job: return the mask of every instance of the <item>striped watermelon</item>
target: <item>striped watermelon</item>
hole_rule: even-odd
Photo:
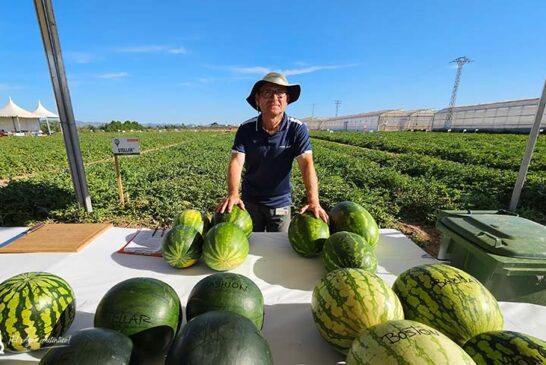
[[[330,235],[328,225],[321,219],[315,217],[311,212],[306,212],[303,214],[297,214],[291,220],[288,231],[288,238],[291,245],[295,252],[304,257],[312,257],[318,255],[322,249],[325,241]]]
[[[403,319],[403,311],[400,302],[392,290],[381,278],[370,272],[360,269],[345,268],[332,271],[325,276],[314,289],[312,296],[312,301],[311,305],[314,321],[322,337],[339,351],[345,353],[350,347],[353,340],[365,329],[377,324],[390,320]]]
[[[379,229],[377,224],[374,219],[366,209],[360,205],[356,203],[348,201],[344,201],[335,205],[329,212],[331,233],[343,231],[355,233],[362,236],[372,247],[376,246],[379,240]]]
[[[322,255],[326,270],[330,271],[341,268],[357,268],[366,270],[371,272],[375,272],[377,267],[377,260],[372,247],[367,243],[363,237],[354,233],[342,231],[333,234],[325,242]]]
[[[446,336],[437,330],[418,322],[406,320],[395,320],[379,324],[364,330],[353,343],[347,357],[346,365],[371,365],[375,364],[386,365],[420,365],[424,364],[441,365],[476,365],[471,357],[459,346]]]
[[[223,214],[216,212],[213,217],[213,225],[216,225],[220,223],[232,223],[239,227],[245,234],[248,238],[252,232],[253,229],[252,220],[248,211],[242,209],[238,206],[233,206],[232,211],[228,213],[226,210]]]
[[[218,271],[224,271],[232,269],[243,263],[247,256],[249,251],[249,245],[247,237],[243,231],[237,225],[230,223],[219,223],[209,230],[205,237],[203,248],[203,261],[212,269]]]
[[[173,221],[173,227],[176,227],[178,225],[185,225],[190,226],[196,229],[199,233],[203,235],[207,232],[210,227],[210,222],[207,216],[203,213],[197,210],[193,209],[187,209],[176,215]]]
[[[482,333],[472,338],[464,344],[463,348],[474,360],[478,365],[499,364],[503,365],[518,364],[546,364],[546,342],[535,337],[518,332],[508,331],[493,331]]]
[[[2,340],[6,349],[18,352],[25,352],[39,349],[48,345],[48,339],[54,340],[54,338],[61,336],[68,330],[75,317],[76,302],[73,290],[65,280],[53,274],[42,272],[28,272],[20,274],[8,279],[0,284],[0,331]]]
[[[201,234],[192,226],[186,225],[178,225],[173,227],[164,238],[161,245],[161,253],[163,257],[172,267],[179,268],[186,268],[196,264],[201,256],[202,252],[203,239]]]
[[[210,275],[198,282],[193,288],[189,296],[186,308],[186,317],[188,321],[197,316],[210,311],[217,310],[229,311],[238,313],[248,318],[255,324],[258,329],[262,329],[264,317],[264,301],[263,294],[255,283],[250,279],[245,276],[238,274],[225,272]]]
[[[502,330],[503,326],[503,316],[496,300],[490,292],[476,279],[462,270],[443,264],[432,264],[413,267],[403,272],[394,283],[393,287],[403,306],[406,319],[414,320],[431,326],[441,331],[462,346],[468,339],[482,332]]]

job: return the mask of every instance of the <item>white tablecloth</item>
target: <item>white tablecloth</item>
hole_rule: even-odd
[[[325,272],[320,258],[301,258],[290,248],[286,233],[255,233],[251,235],[249,256],[241,266],[232,271],[249,277],[259,286],[264,295],[266,311],[263,333],[271,348],[275,364],[307,364],[311,365],[336,364],[344,361],[343,356],[333,350],[320,336],[314,325],[310,308],[312,290]],[[176,290],[184,306],[193,287],[199,280],[214,272],[201,262],[191,268],[179,270],[170,267],[162,258],[115,253],[135,234],[135,229],[112,228],[104,233],[79,253],[0,254],[0,282],[19,273],[30,271],[45,271],[61,276],[73,287],[77,300],[77,315],[68,333],[92,326],[94,313],[101,298],[115,284],[126,279],[136,277],[153,277],[164,281]],[[392,284],[398,275],[405,270],[416,265],[437,262],[397,230],[383,229],[376,252],[378,259],[378,273],[387,283]],[[523,332],[546,340],[546,307],[519,303],[501,303],[505,319],[505,329]],[[44,352],[39,351],[31,353],[0,355],[0,364],[18,364],[37,363]],[[0,243],[23,230],[23,228],[0,228]]]

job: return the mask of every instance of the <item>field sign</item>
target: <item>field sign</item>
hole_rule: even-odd
[[[140,155],[140,149],[139,138],[132,137],[126,138],[128,137],[114,137],[112,140],[112,150],[114,155]]]

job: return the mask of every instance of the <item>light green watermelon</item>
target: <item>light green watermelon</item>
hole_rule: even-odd
[[[242,209],[238,206],[233,206],[232,211],[228,213],[227,211],[222,214],[217,212],[214,214],[213,221],[213,225],[216,225],[220,223],[232,223],[239,227],[245,234],[248,238],[252,232],[253,229],[252,220],[248,211]]]
[[[479,334],[473,337],[464,344],[463,348],[474,360],[479,365],[500,364],[500,365],[523,364],[546,364],[546,341],[537,338],[526,334],[512,331],[492,331]]]
[[[365,239],[372,247],[376,246],[379,240],[379,229],[377,224],[374,219],[365,208],[355,202],[345,201],[335,205],[329,212],[331,233],[334,233],[344,231],[355,233],[365,238]]]
[[[321,219],[315,217],[311,212],[306,212],[303,214],[297,214],[291,220],[288,231],[288,238],[291,245],[295,252],[304,257],[312,257],[318,255],[321,251],[325,241],[330,235],[328,225]]]
[[[203,260],[211,269],[219,271],[225,271],[235,268],[243,263],[247,256],[249,251],[249,245],[247,237],[243,231],[237,225],[230,223],[219,223],[211,228],[205,237],[203,248]]]
[[[68,330],[74,319],[76,311],[76,300],[73,290],[65,280],[58,276],[43,272],[28,272],[11,277],[0,284],[0,332],[3,345],[8,350],[16,352],[26,352],[40,349],[48,345],[48,339],[60,337]]]
[[[172,228],[164,238],[161,245],[161,252],[162,256],[170,266],[177,268],[186,268],[196,264],[201,256],[202,252],[203,239],[201,235],[193,226],[185,225],[179,225]]]
[[[202,235],[206,234],[206,233],[210,227],[210,223],[209,219],[206,214],[194,209],[187,209],[176,215],[173,221],[173,227],[176,227],[178,225],[185,225],[190,226],[194,228]]]
[[[499,306],[493,295],[476,279],[462,270],[443,264],[431,264],[413,267],[400,274],[393,285],[393,289],[400,299],[403,307],[406,319],[413,320],[426,324],[439,330],[461,345],[474,336],[484,332],[502,330],[503,326],[503,317]]]
[[[322,255],[326,270],[330,271],[341,268],[357,268],[366,270],[375,273],[377,266],[377,260],[373,249],[365,240],[362,236],[349,232],[342,231],[333,234],[325,242]]]
[[[392,290],[383,280],[373,273],[360,269],[345,268],[331,271],[318,283],[313,292],[311,305],[314,321],[321,336],[337,350],[344,353],[349,349],[354,339],[364,330],[377,324],[392,320],[403,319],[404,314],[400,302]]]
[[[393,320],[373,326],[363,331],[353,343],[347,357],[346,365],[423,365],[427,364],[436,365],[476,365],[471,357],[453,341],[439,331],[421,323],[407,320]]]

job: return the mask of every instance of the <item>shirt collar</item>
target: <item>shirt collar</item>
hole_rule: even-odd
[[[278,131],[281,131],[286,129],[288,125],[288,117],[285,111],[283,114],[282,122],[281,120],[280,126]],[[262,122],[262,114],[260,114],[257,119],[256,124],[256,131],[260,130],[264,132],[264,133],[268,133],[264,130]]]

